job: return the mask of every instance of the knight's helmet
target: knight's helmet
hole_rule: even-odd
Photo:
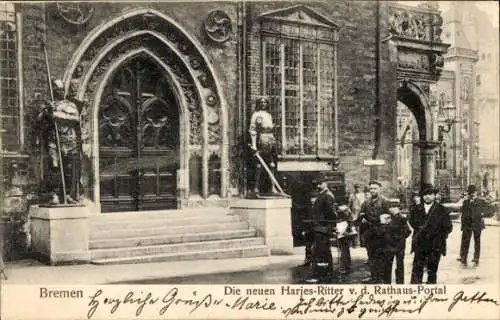
[[[53,79],[52,82],[52,89],[54,94],[54,98],[57,99],[63,99],[64,97],[64,91],[65,93],[64,85],[63,81],[60,79]]]

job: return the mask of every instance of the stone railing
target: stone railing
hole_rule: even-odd
[[[415,7],[397,4],[395,3],[389,3],[387,8],[388,20],[388,30],[391,35],[406,39],[413,40],[436,43],[442,43],[441,37],[443,20],[437,8],[429,5],[425,7]]]

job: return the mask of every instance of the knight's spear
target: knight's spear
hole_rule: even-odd
[[[56,143],[58,154],[60,170],[62,184],[63,194],[63,201],[65,205],[67,203],[66,194],[66,188],[64,171],[60,140],[58,127],[57,123],[54,119],[55,134],[56,138]],[[54,103],[54,97],[51,79],[50,68],[48,58],[47,50],[44,42],[42,40],[42,45],[44,52],[48,79],[50,96],[51,98],[51,102]]]

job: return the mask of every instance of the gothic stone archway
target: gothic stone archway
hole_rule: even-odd
[[[409,107],[416,119],[419,133],[419,140],[417,144],[420,148],[421,166],[421,184],[435,184],[435,178],[435,148],[438,144],[437,139],[437,125],[435,117],[435,111],[429,103],[429,85],[438,81],[444,64],[443,54],[447,52],[449,45],[442,43],[441,36],[443,20],[437,7],[433,2],[429,2],[420,7],[412,7],[391,3],[387,5],[385,15],[387,19],[387,26],[390,37],[388,43],[396,53],[397,61],[397,78],[399,85],[397,92],[398,99]]]
[[[179,165],[177,173],[177,200],[180,206],[188,205],[190,198],[206,198],[212,194],[223,197],[227,195],[228,158],[227,113],[225,100],[221,92],[218,78],[200,44],[192,37],[176,22],[162,13],[152,9],[139,9],[125,13],[98,27],[91,31],[74,54],[64,75],[64,81],[67,94],[75,94],[77,99],[87,101],[86,106],[82,112],[82,123],[83,147],[87,165],[84,173],[88,178],[85,189],[88,197],[98,204],[100,200],[99,151],[99,109],[103,101],[103,96],[106,86],[114,74],[125,63],[136,56],[145,56],[163,71],[175,96],[179,110]],[[199,170],[196,176],[189,173],[194,170]],[[209,180],[211,185],[215,183],[216,188],[209,188]],[[208,170],[213,167],[218,170]]]

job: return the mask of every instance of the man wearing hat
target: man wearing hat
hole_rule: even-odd
[[[436,189],[431,185],[424,185],[421,194],[423,203],[416,206],[410,217],[409,222],[414,231],[412,241],[412,252],[414,252],[414,256],[411,280],[412,284],[422,284],[424,265],[427,269],[427,284],[436,284],[438,266],[440,261],[441,255],[446,255],[446,242],[448,235],[452,230],[451,221],[444,207],[440,204],[435,202]]]
[[[316,269],[320,263],[328,263],[328,271],[333,272],[333,258],[331,252],[330,238],[332,237],[333,225],[334,227],[336,221],[335,198],[333,194],[329,189],[324,177],[314,181],[318,189],[318,193],[311,210],[312,226],[312,230],[314,234],[314,238],[312,246],[312,267],[313,275],[317,274]]]
[[[388,200],[387,200],[379,194],[381,186],[380,182],[376,181],[370,181],[369,184],[370,197],[363,204],[360,211],[360,215],[357,222],[360,224],[360,232],[362,235],[365,246],[367,250],[368,262],[370,268],[371,278],[363,280],[366,282],[375,283],[382,283],[380,265],[376,263],[375,255],[378,243],[375,239],[377,232],[377,230],[380,226],[380,216],[385,214],[390,215],[390,206]]]
[[[463,265],[467,265],[467,257],[472,234],[474,237],[474,250],[473,263],[478,266],[480,254],[480,239],[482,230],[485,228],[483,216],[483,212],[486,204],[484,200],[477,197],[477,190],[475,185],[469,185],[467,191],[467,197],[463,202],[461,212],[461,227],[462,235],[460,251],[460,258],[458,259]]]

